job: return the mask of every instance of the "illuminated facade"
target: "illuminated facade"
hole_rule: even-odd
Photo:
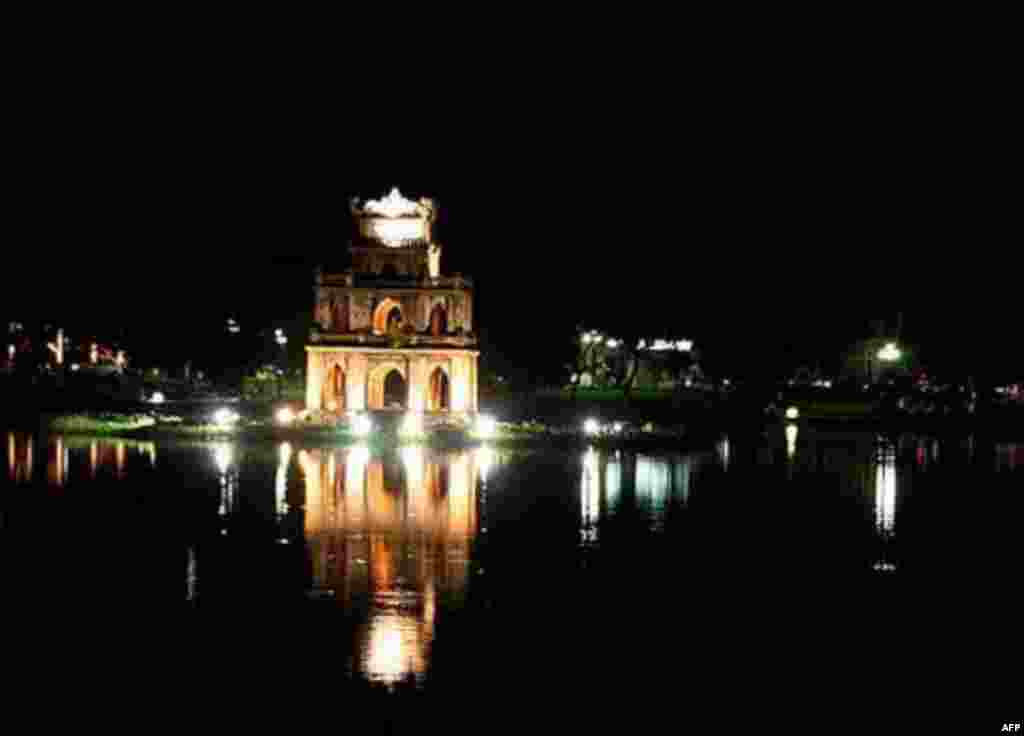
[[[350,203],[357,231],[350,245],[351,267],[341,274],[316,273],[314,325],[307,348],[306,409],[338,415],[351,411],[399,409],[432,413],[471,414],[477,412],[477,342],[474,331],[472,282],[460,275],[442,276],[440,270],[440,248],[431,235],[438,210],[432,200],[409,201],[394,190],[385,198],[360,203],[357,198]]]

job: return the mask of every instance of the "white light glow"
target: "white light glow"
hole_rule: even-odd
[[[216,444],[213,449],[214,460],[219,472],[223,475],[226,474],[233,460],[233,447],[228,444]]]
[[[405,242],[425,239],[425,224],[423,220],[407,218],[405,219],[387,219],[377,220],[370,223],[370,229],[373,237],[392,247],[396,247]]]
[[[892,534],[894,530],[896,495],[896,460],[894,452],[886,452],[879,460],[876,467],[875,507],[876,526],[878,530],[887,536]]]
[[[620,342],[614,339],[609,339],[607,342],[607,347],[613,349],[617,348]]]
[[[476,448],[475,455],[476,465],[482,482],[486,484],[488,481],[490,470],[494,462],[494,451],[486,445]]]
[[[352,434],[359,437],[364,437],[370,434],[372,427],[372,423],[369,417],[364,414],[356,414],[352,419],[350,426]]]
[[[612,425],[612,429],[615,434],[619,434],[623,431],[623,426],[622,422],[616,422]]]
[[[675,342],[662,339],[657,339],[652,344],[649,349],[653,351],[665,351],[672,350],[686,352],[692,350],[693,344],[693,340],[680,340]],[[641,341],[640,348],[643,349],[645,345],[644,341]]]
[[[497,423],[493,417],[485,415],[481,415],[477,417],[475,432],[478,437],[484,439],[490,439],[495,436]]]
[[[279,462],[275,479],[275,497],[277,512],[282,515],[287,512],[286,494],[287,490],[287,472],[293,452],[291,444],[287,442],[283,442],[279,447]]]
[[[596,436],[600,430],[599,422],[593,418],[589,418],[584,423],[583,428],[586,435],[591,436]]]
[[[787,424],[785,431],[787,450],[787,458],[792,459],[795,457],[796,451],[798,432],[799,431],[797,425],[793,424]]]
[[[414,202],[404,198],[397,187],[393,187],[391,191],[384,197],[378,200],[368,200],[363,207],[364,212],[378,215],[388,218],[397,218],[410,215],[417,215],[420,211],[420,207]]]
[[[212,418],[215,424],[221,427],[228,427],[232,426],[238,422],[240,418],[238,413],[225,407],[219,409],[214,413]]]
[[[580,497],[581,503],[581,540],[584,544],[596,542],[597,537],[597,526],[600,510],[600,487],[599,464],[600,459],[598,453],[591,447],[583,455],[583,462]]]
[[[162,392],[156,391],[150,397],[149,402],[155,404],[161,404],[165,402],[165,397]]]
[[[799,418],[799,411],[797,407],[791,407],[793,406],[787,408],[785,413],[786,419],[794,420]]]
[[[293,410],[287,407],[283,407],[277,411],[275,417],[278,424],[285,425],[290,425],[295,419],[295,414]]]
[[[878,359],[886,361],[892,361],[899,360],[902,354],[898,347],[893,343],[889,343],[882,348],[877,354]]]

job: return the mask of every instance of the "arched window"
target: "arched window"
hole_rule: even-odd
[[[394,319],[398,319],[403,324],[404,320],[401,305],[397,300],[387,297],[382,300],[374,309],[372,319],[373,333],[380,335],[387,334]]]
[[[398,409],[406,407],[407,389],[406,381],[398,370],[392,369],[385,378],[383,389],[383,403],[385,409],[394,408]]]
[[[447,333],[447,313],[443,305],[439,303],[434,306],[431,312],[430,321],[430,334],[437,337]]]
[[[447,411],[450,407],[450,398],[449,383],[447,375],[441,367],[436,367],[430,375],[429,386],[428,411]]]

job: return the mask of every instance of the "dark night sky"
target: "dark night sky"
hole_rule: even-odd
[[[643,321],[657,331],[664,326],[738,357],[834,347],[865,333],[870,321],[905,313],[908,332],[933,346],[974,343],[988,358],[1020,361],[1020,313],[1011,268],[1020,274],[1019,238],[1006,228],[1010,204],[1002,99],[954,70],[853,59],[833,64],[659,66],[657,73],[616,68],[514,69],[465,87],[413,80],[396,88],[343,78],[220,73],[195,86],[122,77],[102,82],[70,70],[47,86],[24,82],[6,134],[5,281],[0,317],[93,319],[104,325],[145,326],[173,337],[236,312],[247,323],[302,317],[310,307],[311,267],[319,262],[344,264],[348,231],[347,200],[353,194],[377,196],[396,184],[408,195],[435,197],[442,208],[443,269],[471,274],[477,281],[478,321],[499,353],[543,366],[576,322]]]

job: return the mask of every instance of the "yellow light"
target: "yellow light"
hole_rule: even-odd
[[[589,436],[596,436],[600,430],[599,422],[595,418],[590,418],[585,421],[583,426],[585,434]]]
[[[477,417],[475,432],[478,437],[485,439],[493,438],[496,432],[496,422],[493,417],[485,415],[481,415]]]
[[[786,419],[794,420],[799,418],[799,411],[797,407],[791,407],[787,408],[785,413]]]
[[[293,410],[287,407],[283,407],[276,412],[276,419],[279,424],[288,425],[292,423],[295,419],[295,414]]]

